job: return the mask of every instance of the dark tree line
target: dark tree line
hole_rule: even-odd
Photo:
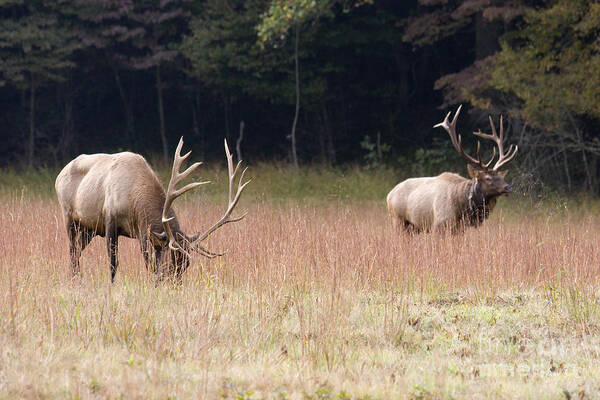
[[[406,170],[436,165],[445,160],[456,160],[444,134],[431,128],[449,109],[466,102],[471,113],[460,122],[463,133],[478,128],[487,129],[487,115],[505,114],[511,140],[519,143],[521,153],[516,159],[521,171],[569,189],[598,190],[600,60],[599,56],[600,6],[592,0],[437,0],[400,1],[390,0],[71,0],[0,0],[0,121],[1,127],[0,166],[59,166],[81,152],[131,150],[167,159],[180,135],[202,158],[220,154],[223,136],[249,160],[287,160],[301,166],[310,163],[337,165],[349,162],[372,165],[389,164]]]

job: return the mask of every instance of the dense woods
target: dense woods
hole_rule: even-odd
[[[416,174],[463,168],[444,133],[431,127],[463,102],[468,112],[460,124],[467,146],[473,146],[472,129],[490,130],[487,116],[503,114],[510,141],[520,145],[511,175],[530,186],[540,181],[567,190],[597,191],[600,179],[598,130],[600,126],[600,4],[590,0],[519,1],[515,0],[237,0],[0,0],[0,124],[1,128],[0,167],[57,167],[78,153],[129,150],[167,160],[181,134],[199,158],[221,158],[223,136],[250,162],[278,159],[301,167],[315,163],[333,166],[355,163],[370,168],[390,166]]]

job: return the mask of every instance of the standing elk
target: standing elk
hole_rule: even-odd
[[[211,258],[224,254],[211,252],[201,244],[210,234],[225,224],[241,220],[245,215],[234,218],[229,217],[238,202],[243,190],[250,181],[242,182],[246,169],[242,171],[237,187],[237,192],[233,193],[235,177],[242,161],[234,168],[226,140],[225,145],[229,177],[229,193],[228,206],[223,216],[213,225],[204,232],[187,235],[183,232],[172,206],[173,201],[187,191],[211,182],[192,182],[177,190],[177,186],[202,163],[195,163],[180,173],[181,164],[192,152],[180,156],[183,143],[182,137],[175,152],[171,177],[166,194],[157,176],[141,155],[129,152],[106,154],[80,155],[65,166],[56,178],[55,186],[70,241],[70,264],[73,275],[80,274],[79,259],[82,251],[96,235],[105,237],[111,268],[111,281],[114,281],[118,263],[118,236],[136,238],[139,242],[146,266],[155,272],[160,278],[166,273],[179,279],[190,263],[190,252],[195,251],[204,256]]]
[[[448,133],[455,150],[468,161],[467,168],[471,179],[464,178],[457,174],[445,172],[435,177],[410,178],[400,183],[390,191],[387,197],[387,207],[396,229],[402,228],[411,231],[449,230],[455,232],[467,226],[477,226],[487,219],[499,196],[512,191],[512,187],[503,180],[507,172],[498,170],[515,157],[518,147],[511,145],[505,154],[503,146],[504,134],[502,117],[500,117],[500,135],[498,136],[491,118],[489,116],[492,134],[487,134],[480,131],[472,133],[480,138],[492,140],[498,148],[499,157],[493,168],[489,168],[496,155],[495,147],[491,159],[486,163],[482,162],[479,140],[477,148],[477,159],[465,153],[461,143],[461,135],[456,133],[456,122],[462,106],[459,107],[453,119],[449,122],[450,111],[442,122],[433,127],[443,127]]]

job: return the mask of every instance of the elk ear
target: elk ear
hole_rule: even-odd
[[[196,241],[200,236],[200,232],[198,232],[186,237],[187,241],[191,243]]]
[[[190,242],[189,237],[182,232],[176,232],[175,235],[177,240],[183,242]]]
[[[476,179],[477,178],[480,171],[478,170],[470,164],[467,164],[467,168],[469,176],[474,179]]]
[[[153,231],[151,231],[151,235],[158,241],[162,243],[166,242],[168,240],[166,232],[157,233]]]
[[[508,172],[508,170],[504,170],[506,171],[499,171],[498,174],[503,180]]]

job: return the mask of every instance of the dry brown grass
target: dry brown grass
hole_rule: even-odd
[[[103,240],[97,237],[82,255],[82,278],[72,280],[69,274],[66,234],[56,201],[3,194],[0,222],[0,398],[315,398],[548,398],[600,396],[600,310],[598,302],[600,216],[576,209],[557,212],[507,212],[502,203],[487,223],[462,235],[397,236],[393,231],[382,203],[271,204],[246,198],[242,204],[250,213],[244,222],[224,228],[210,240],[211,249],[228,249],[228,256],[210,261],[196,256],[180,287],[166,282],[157,285],[145,269],[136,241],[120,238],[120,264],[115,284],[110,286],[108,261]],[[188,199],[178,206],[186,229],[199,229],[218,217],[220,205]]]

